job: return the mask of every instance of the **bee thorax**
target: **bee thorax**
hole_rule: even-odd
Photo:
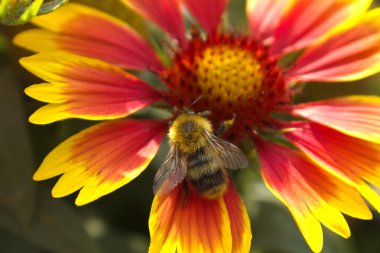
[[[211,129],[210,123],[205,119],[197,115],[193,115],[183,114],[176,119],[172,125],[169,131],[169,138],[171,142],[177,144],[182,153],[188,154],[193,152],[199,148],[200,146],[204,145],[202,135],[204,129]]]

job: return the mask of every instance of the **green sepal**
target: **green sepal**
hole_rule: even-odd
[[[0,23],[7,25],[20,25],[29,22],[32,18],[38,14],[40,8],[43,3],[43,0],[36,0],[31,3],[27,0],[21,0],[14,2],[16,3],[11,4],[9,0],[1,0],[0,7]]]

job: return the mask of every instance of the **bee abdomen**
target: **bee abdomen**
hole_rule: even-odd
[[[187,160],[187,166],[189,170],[201,167],[206,165],[210,163],[211,161],[210,157],[207,156],[203,148],[200,148],[193,153],[188,155]]]
[[[192,187],[199,193],[204,197],[212,199],[217,197],[224,193],[227,187],[228,180],[227,179],[226,173],[223,169],[219,168],[212,171],[211,170],[211,174],[204,174],[200,177],[196,178],[189,177],[189,181]]]

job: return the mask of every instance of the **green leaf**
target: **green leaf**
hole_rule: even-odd
[[[0,22],[7,25],[18,25],[23,24],[31,20],[35,16],[36,16],[40,8],[43,3],[43,0],[35,0],[31,3],[27,0],[18,0],[10,2],[9,0],[3,0],[0,4]]]
[[[41,15],[49,13],[55,10],[60,7],[64,4],[68,2],[70,0],[52,0],[42,4],[41,8],[39,10],[37,15]]]
[[[43,2],[43,0],[35,0],[25,11],[15,22],[15,24],[23,24],[29,21],[34,17],[36,16]]]
[[[0,18],[2,19],[6,14],[8,4],[9,0],[2,0],[0,3]]]

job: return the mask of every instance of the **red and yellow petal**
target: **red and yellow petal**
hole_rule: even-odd
[[[14,43],[29,50],[38,52],[59,50],[63,50],[85,56],[102,59],[125,68],[138,69],[147,69],[157,71],[162,70],[162,65],[149,45],[145,42],[143,38],[123,22],[111,16],[96,10],[79,4],[70,3],[47,15],[42,15],[32,19],[35,24],[46,29],[32,29],[19,34],[14,39]]]
[[[249,217],[244,204],[235,187],[231,182],[224,196],[224,200],[228,211],[230,222],[231,227],[232,245],[232,253],[246,253],[250,251],[251,242],[252,238],[252,234],[251,229]]]
[[[184,44],[186,40],[185,35],[185,28],[184,23],[180,9],[180,0],[157,0],[153,1],[149,0],[122,0],[126,5],[146,18],[152,21],[158,25],[171,35],[172,37],[176,39],[182,44]]]
[[[351,216],[364,219],[370,219],[372,216],[367,206],[355,188],[345,183],[333,175],[318,167],[302,155],[288,148],[282,147],[278,145],[263,141],[257,141],[259,156],[261,162],[263,178],[270,189],[290,210],[307,242],[314,252],[320,252],[322,247],[323,241],[322,231],[319,223],[321,223],[334,232],[344,237],[350,237],[350,230],[341,212],[343,212]]]
[[[373,0],[320,0],[316,1],[304,0],[298,0],[296,1],[291,1],[291,4],[282,18],[279,25],[275,31],[274,40],[271,50],[271,54],[276,56],[303,48],[312,43],[331,29],[344,22],[362,14],[368,9],[372,1]]]
[[[45,124],[69,118],[80,118],[94,120],[119,118],[124,117],[145,107],[160,99],[160,95],[158,91],[142,81],[121,69],[104,62],[97,60],[61,52],[53,52],[49,53],[42,53],[29,57],[20,59],[21,64],[32,73],[45,80],[52,83],[33,85],[24,90],[29,96],[47,103],[53,103],[43,107],[38,110],[30,117],[30,121],[37,124]]]
[[[185,198],[185,192],[182,184],[178,185],[173,191],[166,195],[157,194],[153,203],[149,223],[151,238],[151,244],[148,252],[182,252],[184,253],[197,252],[211,253],[216,252],[248,252],[250,247],[251,233],[248,216],[243,203],[234,187],[231,183],[227,191],[224,196],[214,200],[204,199],[190,188],[187,196]]]
[[[314,45],[305,51],[288,72],[288,79],[295,81],[351,81],[367,77],[380,71],[380,9],[376,9],[369,12],[362,17],[351,21],[337,28],[320,40]]]
[[[189,253],[192,252],[231,252],[232,248],[232,244],[231,231],[227,208],[222,197],[215,200],[204,199],[190,189],[185,201],[183,185],[179,184],[173,191],[166,195],[157,194],[153,203],[149,222],[149,226],[151,235],[151,244],[149,252],[174,252],[175,248],[179,252]]]
[[[181,213],[182,205],[184,201],[184,193],[182,185],[177,185],[168,195],[157,194],[153,201],[149,219],[149,227],[151,240],[150,241],[149,253],[156,253],[164,252],[173,253],[177,252],[178,237],[180,232],[181,220]]]
[[[290,1],[288,0],[268,0],[264,1],[258,0],[247,0],[246,9],[251,35],[253,38],[259,41],[264,41],[269,38],[272,40],[273,34],[278,25],[282,15]]]
[[[195,1],[191,0],[182,0],[186,5],[189,9],[192,14],[199,22],[208,33],[214,32],[217,28],[221,20],[223,14],[229,1],[230,0],[199,0]]]
[[[63,174],[53,189],[52,193],[54,197],[63,197],[81,189],[76,201],[76,205],[83,205],[95,200],[123,186],[135,178],[146,168],[157,152],[161,141],[167,128],[167,123],[162,121],[134,120],[117,120],[99,124],[91,127],[71,137],[62,143],[47,155],[38,169],[33,178],[35,180],[45,180]]]
[[[314,122],[318,123],[346,134],[355,137],[372,142],[380,143],[380,97],[372,96],[348,96],[350,97],[345,97],[301,104],[293,107],[291,112],[296,116],[299,116]]]
[[[285,134],[288,138],[293,143],[318,164],[333,174],[357,188],[360,193],[380,212],[380,197],[364,182],[368,182],[376,187],[380,187],[380,144],[370,142],[349,136],[319,124],[309,122],[299,122],[292,124],[292,129]]]

